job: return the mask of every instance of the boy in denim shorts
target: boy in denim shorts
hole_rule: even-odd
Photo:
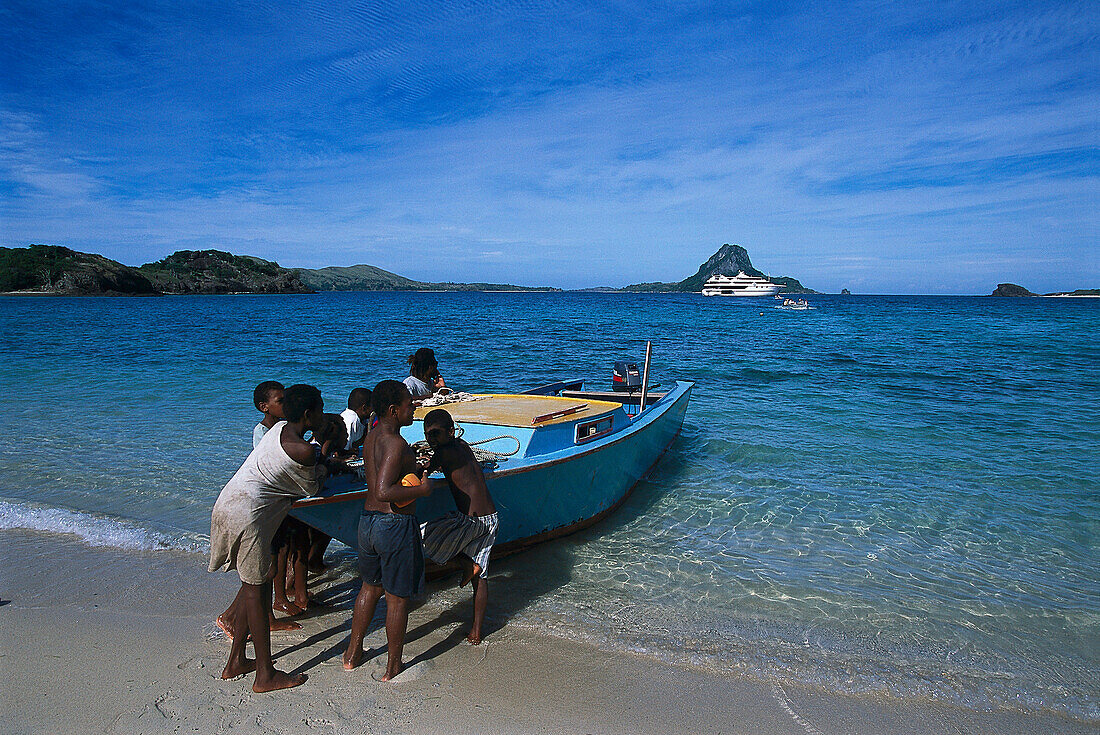
[[[351,636],[343,660],[344,669],[351,670],[361,664],[363,653],[362,643],[379,599],[385,594],[387,607],[386,624],[388,659],[383,681],[388,681],[403,670],[402,653],[408,618],[408,599],[422,592],[424,585],[424,563],[420,530],[415,514],[415,499],[431,494],[432,484],[425,471],[415,485],[404,478],[416,472],[415,459],[412,449],[400,434],[400,427],[412,425],[413,409],[411,394],[402,382],[386,380],[379,383],[373,391],[372,403],[379,422],[365,440],[363,453],[368,492],[358,527],[359,563],[362,585],[354,607]]]

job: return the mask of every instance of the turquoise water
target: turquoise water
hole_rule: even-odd
[[[682,435],[652,474],[607,523],[498,564],[494,586],[495,620],[766,680],[805,682],[833,690],[946,701],[977,709],[1051,710],[1085,721],[1100,721],[1100,416],[1100,301],[931,297],[812,297],[813,311],[782,311],[773,300],[719,300],[690,295],[536,294],[323,294],[312,296],[169,297],[150,299],[0,299],[0,526],[79,533],[90,543],[135,548],[203,548],[212,501],[250,448],[253,385],[264,379],[317,384],[331,409],[341,409],[349,388],[405,375],[403,357],[420,345],[434,346],[449,384],[468,390],[513,390],[566,376],[608,380],[612,360],[643,357],[645,338],[654,339],[654,379],[697,381]]]

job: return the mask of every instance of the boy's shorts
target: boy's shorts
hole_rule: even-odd
[[[485,536],[474,542],[465,550],[465,554],[481,567],[480,578],[487,578],[490,555],[497,536],[499,522],[497,513],[475,518],[488,529]]]
[[[386,592],[399,597],[412,597],[421,593],[424,587],[424,563],[420,528],[415,515],[363,511],[360,517],[358,527],[358,564],[363,583],[382,586]]]

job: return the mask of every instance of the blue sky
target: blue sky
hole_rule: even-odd
[[[1042,292],[1100,285],[1100,3],[920,2],[752,3],[389,2],[292,4],[82,3],[5,0],[0,12],[0,245],[60,244],[138,265],[180,249],[218,248],[305,267],[367,263],[423,280],[489,281],[571,288],[684,278],[724,242],[742,244],[761,271],[796,277],[817,290],[874,293],[987,293],[1004,280]]]

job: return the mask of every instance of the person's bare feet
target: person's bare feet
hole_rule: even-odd
[[[218,628],[220,628],[229,640],[232,641],[234,636],[233,632],[228,622],[224,619],[224,615],[220,615],[216,618],[215,622]]]
[[[256,670],[256,664],[255,660],[249,659],[243,659],[243,661],[229,661],[221,674],[223,680],[233,679],[252,672]]]
[[[361,646],[356,650],[353,651],[350,647],[344,654],[343,659],[343,668],[348,671],[350,671],[356,668],[362,663],[362,659],[364,655],[364,651]]]
[[[263,682],[255,681],[252,688],[255,693],[262,693],[291,688],[301,685],[307,680],[307,675],[303,674],[292,676],[284,672],[278,670],[274,670],[273,676]]]
[[[467,642],[472,645],[480,645],[482,639],[480,631],[471,631],[468,635],[466,639]]]
[[[231,643],[234,638],[234,633],[232,627],[226,619],[225,620],[224,614],[218,616],[215,621],[217,627],[221,629]],[[252,637],[249,633],[246,638],[246,642],[251,641]]]
[[[481,566],[474,561],[467,570],[460,584],[460,587],[464,587],[472,581],[474,577],[477,577],[481,572]]]
[[[289,616],[297,615],[303,612],[302,608],[293,603],[288,599],[277,599],[273,601],[273,610],[285,613]]]
[[[403,662],[393,667],[388,667],[384,675],[379,680],[383,682],[389,681],[404,671],[405,668]]]
[[[269,621],[269,627],[271,632],[277,632],[297,630],[301,629],[302,626],[296,622],[284,619],[273,619]]]

